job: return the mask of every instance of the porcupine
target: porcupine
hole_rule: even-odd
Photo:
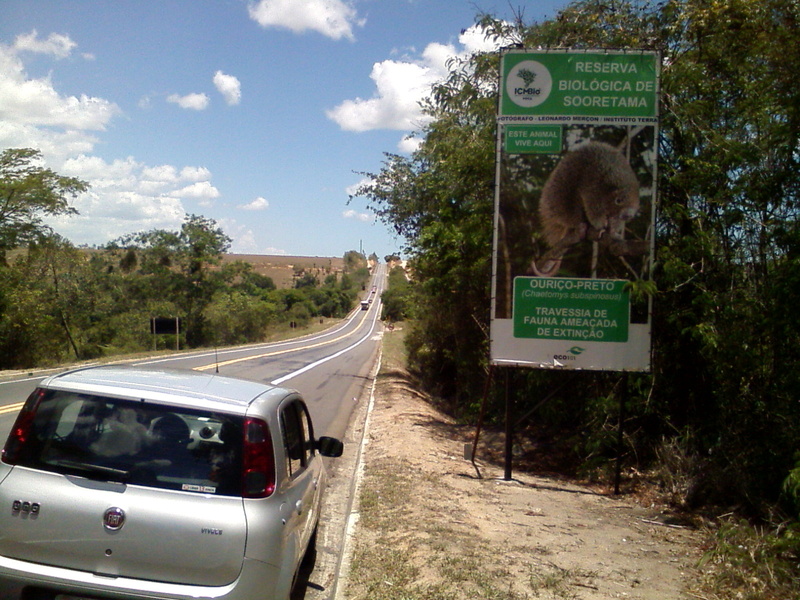
[[[558,272],[563,256],[569,248],[586,239],[594,241],[601,240],[610,245],[612,252],[619,255],[630,253],[631,247],[623,241],[627,222],[635,217],[640,208],[639,185],[636,175],[624,155],[611,145],[601,142],[592,141],[580,145],[563,156],[546,181],[541,194],[539,209],[542,236],[549,249],[536,261],[531,261],[531,270],[538,276],[553,276]],[[640,254],[645,245],[637,243],[635,252]]]

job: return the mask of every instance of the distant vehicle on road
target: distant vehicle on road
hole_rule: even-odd
[[[364,311],[368,310],[370,305],[370,301],[368,300],[363,300],[360,302],[361,308],[361,310],[365,310]]]
[[[316,440],[306,404],[296,391],[248,381],[189,371],[98,366],[57,375],[42,381],[25,403],[2,451],[0,478],[0,597],[28,600],[194,598],[229,600],[272,598],[288,600],[302,561],[313,557],[326,474],[321,456],[341,456],[343,443],[327,436]]]

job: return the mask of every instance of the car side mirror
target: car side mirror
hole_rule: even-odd
[[[333,437],[323,436],[316,441],[316,447],[323,456],[330,457],[338,457],[342,455],[343,451],[343,443],[339,440]]]

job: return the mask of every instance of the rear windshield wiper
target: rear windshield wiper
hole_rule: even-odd
[[[123,483],[127,483],[130,473],[126,470],[120,469],[76,461],[68,460],[57,460],[54,464],[68,469],[77,471],[88,478],[100,480],[115,481]]]

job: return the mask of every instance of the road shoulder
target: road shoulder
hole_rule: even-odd
[[[336,597],[342,599],[447,598],[521,598],[550,597],[601,600],[623,597],[650,600],[689,598],[688,588],[696,578],[699,538],[693,530],[669,524],[657,508],[644,508],[625,498],[603,495],[592,489],[556,479],[516,473],[514,481],[502,481],[502,468],[482,463],[480,479],[464,456],[464,429],[433,408],[398,371],[379,376],[365,442],[364,479],[357,508],[358,520],[348,544],[352,544],[352,561]]]

